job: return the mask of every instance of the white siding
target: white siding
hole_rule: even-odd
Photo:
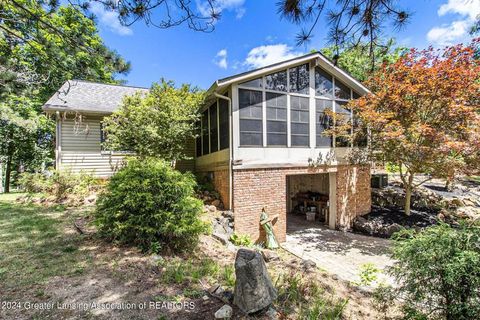
[[[61,119],[60,128],[60,169],[68,169],[75,173],[83,172],[90,173],[98,177],[109,177],[121,165],[124,155],[120,154],[110,154],[106,152],[102,153],[101,146],[100,117],[94,117],[84,116],[84,118],[76,121],[71,118],[65,119]]]

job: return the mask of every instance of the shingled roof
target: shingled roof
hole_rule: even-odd
[[[119,85],[97,83],[80,80],[67,80],[62,86],[43,106],[43,110],[48,112],[57,111],[62,111],[83,112],[109,114],[119,108],[123,98],[126,96],[135,94],[136,92],[147,93],[149,89],[145,88]]]

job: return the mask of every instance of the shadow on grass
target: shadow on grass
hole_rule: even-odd
[[[23,289],[28,290],[28,287],[44,283],[52,276],[67,276],[82,273],[87,257],[78,249],[82,241],[82,236],[74,232],[66,233],[65,228],[69,220],[64,215],[69,213],[59,211],[54,208],[47,208],[31,205],[22,205],[0,198],[0,291]]]

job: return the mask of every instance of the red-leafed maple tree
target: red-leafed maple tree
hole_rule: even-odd
[[[405,212],[409,216],[412,190],[433,177],[440,177],[452,181],[457,174],[478,174],[480,162],[480,61],[475,55],[475,48],[479,45],[480,39],[476,39],[469,45],[458,45],[441,49],[411,50],[394,63],[381,67],[367,83],[372,93],[350,103],[361,122],[368,128],[370,136],[370,154],[376,159],[392,163],[398,166],[406,195]],[[419,174],[427,174],[426,180],[415,183],[413,178]]]

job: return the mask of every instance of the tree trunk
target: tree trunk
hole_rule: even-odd
[[[411,212],[411,200],[413,180],[414,176],[413,174],[409,174],[407,184],[403,187],[405,187],[405,205],[404,210],[406,215],[409,216],[410,216]]]
[[[11,175],[12,167],[11,169],[12,163],[12,157],[10,154],[7,159],[5,173],[5,186],[4,190],[5,193],[9,193],[10,191],[10,185]]]

